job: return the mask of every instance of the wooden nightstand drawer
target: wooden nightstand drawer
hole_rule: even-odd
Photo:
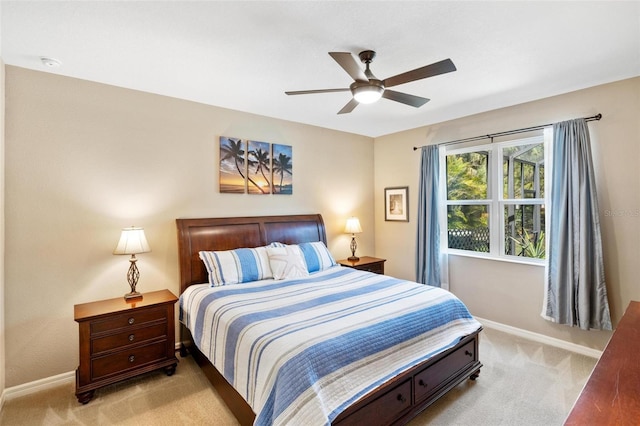
[[[363,266],[356,269],[379,274],[384,274],[384,267],[383,263],[374,263],[366,266]]]
[[[166,338],[167,330],[167,323],[165,322],[159,324],[145,327],[127,330],[113,335],[92,339],[92,346],[91,351],[92,355],[99,355],[100,353],[120,348],[125,346],[137,344],[153,339],[162,337]]]
[[[121,351],[107,356],[99,357],[91,360],[92,380],[99,380],[105,377],[113,374],[120,373],[166,358],[166,341],[162,341],[157,343],[143,346]]]
[[[134,326],[158,320],[166,320],[166,309],[162,308],[156,308],[132,312],[121,315],[111,316],[105,319],[92,321],[91,326],[91,335],[95,334],[119,329],[120,328]]]
[[[384,264],[387,260],[373,257],[364,256],[359,258],[359,260],[355,260],[343,259],[336,262],[343,266],[374,273],[380,274],[384,274]]]

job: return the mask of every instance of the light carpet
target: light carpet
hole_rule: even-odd
[[[486,328],[480,335],[480,359],[484,366],[477,380],[462,383],[409,423],[410,426],[434,425],[524,425],[561,425],[569,412],[596,363],[596,359]],[[229,426],[238,424],[191,357],[181,358],[175,374],[169,377],[160,371],[151,373],[97,390],[93,400],[85,405],[78,404],[74,394],[74,383],[6,401],[0,416],[0,425],[204,425]]]

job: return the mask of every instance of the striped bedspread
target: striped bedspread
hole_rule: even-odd
[[[301,279],[279,281],[267,280],[212,288],[207,285],[192,285],[180,296],[180,319],[191,331],[196,345],[244,398],[256,414],[256,425],[327,425],[343,410],[369,392],[403,371],[453,346],[463,337],[477,330],[481,325],[473,318],[460,300],[445,290],[344,267],[336,266]]]

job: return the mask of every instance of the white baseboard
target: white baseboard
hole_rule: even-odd
[[[0,396],[0,410],[1,410],[5,401],[8,401],[18,397],[31,394],[43,390],[73,382],[75,381],[75,370],[57,375],[8,388],[4,390]],[[181,344],[178,342],[174,344],[176,351],[180,349]]]
[[[489,320],[475,317],[483,326],[537,342],[540,343],[549,345],[594,358],[600,358],[602,354],[602,351],[562,340],[537,333],[514,327]]]
[[[5,389],[3,394],[7,402],[15,398],[62,385],[75,382],[75,371],[72,371],[27,383],[15,386]]]

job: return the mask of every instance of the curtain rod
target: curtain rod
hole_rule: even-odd
[[[540,130],[553,125],[553,123],[549,124],[541,125],[531,127],[512,130],[490,134],[479,136],[462,139],[446,142],[435,144],[438,146],[450,145],[455,144],[474,141],[486,139],[492,139],[495,137],[497,137],[527,132],[529,131]],[[598,114],[590,117],[586,117],[583,119],[587,122],[600,120],[602,118],[602,114],[598,113]],[[419,147],[413,147],[414,151],[419,149],[423,146]]]

